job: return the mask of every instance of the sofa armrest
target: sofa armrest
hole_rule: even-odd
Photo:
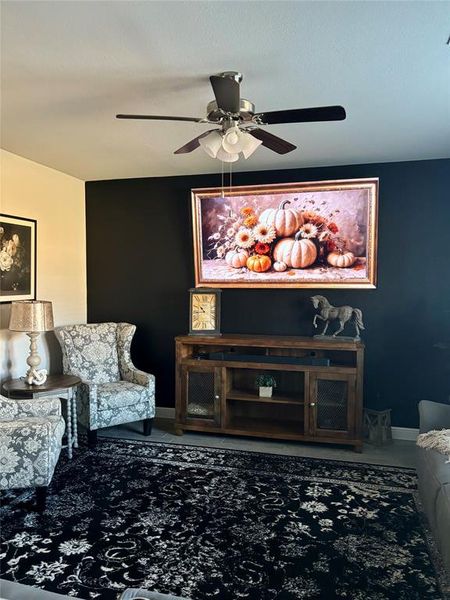
[[[424,433],[433,430],[437,430],[446,428],[450,428],[450,405],[443,404],[425,400],[420,401],[418,406],[420,419],[420,433]]]

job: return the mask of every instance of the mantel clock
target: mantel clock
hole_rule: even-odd
[[[220,303],[221,289],[197,288],[193,288],[189,290],[190,294],[190,320],[189,335],[205,335],[216,336],[221,335],[220,330]]]

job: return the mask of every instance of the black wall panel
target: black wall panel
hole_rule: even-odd
[[[377,290],[321,290],[334,305],[350,304],[363,310],[366,329],[363,334],[366,345],[365,402],[373,408],[392,407],[394,426],[417,427],[417,403],[422,397],[447,402],[450,392],[450,160],[423,161],[237,173],[232,177],[235,185],[372,177],[380,177],[379,218],[378,284]],[[174,406],[174,337],[188,330],[188,290],[194,283],[190,198],[191,187],[220,187],[220,175],[204,175],[86,182],[87,255],[88,273],[88,321],[93,322],[110,320],[135,322],[138,328],[131,352],[138,367],[155,373],[157,380],[157,405]],[[309,299],[315,290],[268,290],[224,289],[222,296],[222,332],[301,335],[313,335],[311,322],[314,312]]]

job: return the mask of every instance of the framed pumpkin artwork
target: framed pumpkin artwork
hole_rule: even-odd
[[[208,287],[359,288],[376,288],[378,178],[366,179],[309,182],[277,185],[235,187],[226,191],[219,188],[192,189],[192,206],[196,287]]]

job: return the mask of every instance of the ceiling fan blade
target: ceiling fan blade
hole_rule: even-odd
[[[293,123],[310,122],[327,121],[344,120],[346,117],[346,110],[341,106],[327,106],[323,107],[307,108],[298,109],[264,112],[255,114],[253,118],[254,122],[261,124],[272,124]]]
[[[115,118],[122,119],[152,120],[177,121],[202,122],[206,120],[202,118],[187,117],[173,116],[151,115],[124,114],[117,114]]]
[[[199,136],[193,139],[175,151],[174,154],[178,154],[189,153],[193,151],[199,147],[200,145],[199,140],[206,136],[211,132],[216,130],[217,129],[212,129],[205,132]]]
[[[262,141],[262,145],[279,154],[285,154],[290,152],[296,149],[297,147],[289,142],[262,129],[248,129],[246,131],[256,138]]]
[[[218,108],[223,110],[225,112],[236,113],[240,113],[240,84],[234,78],[218,75],[212,75],[210,80],[216,100]]]

